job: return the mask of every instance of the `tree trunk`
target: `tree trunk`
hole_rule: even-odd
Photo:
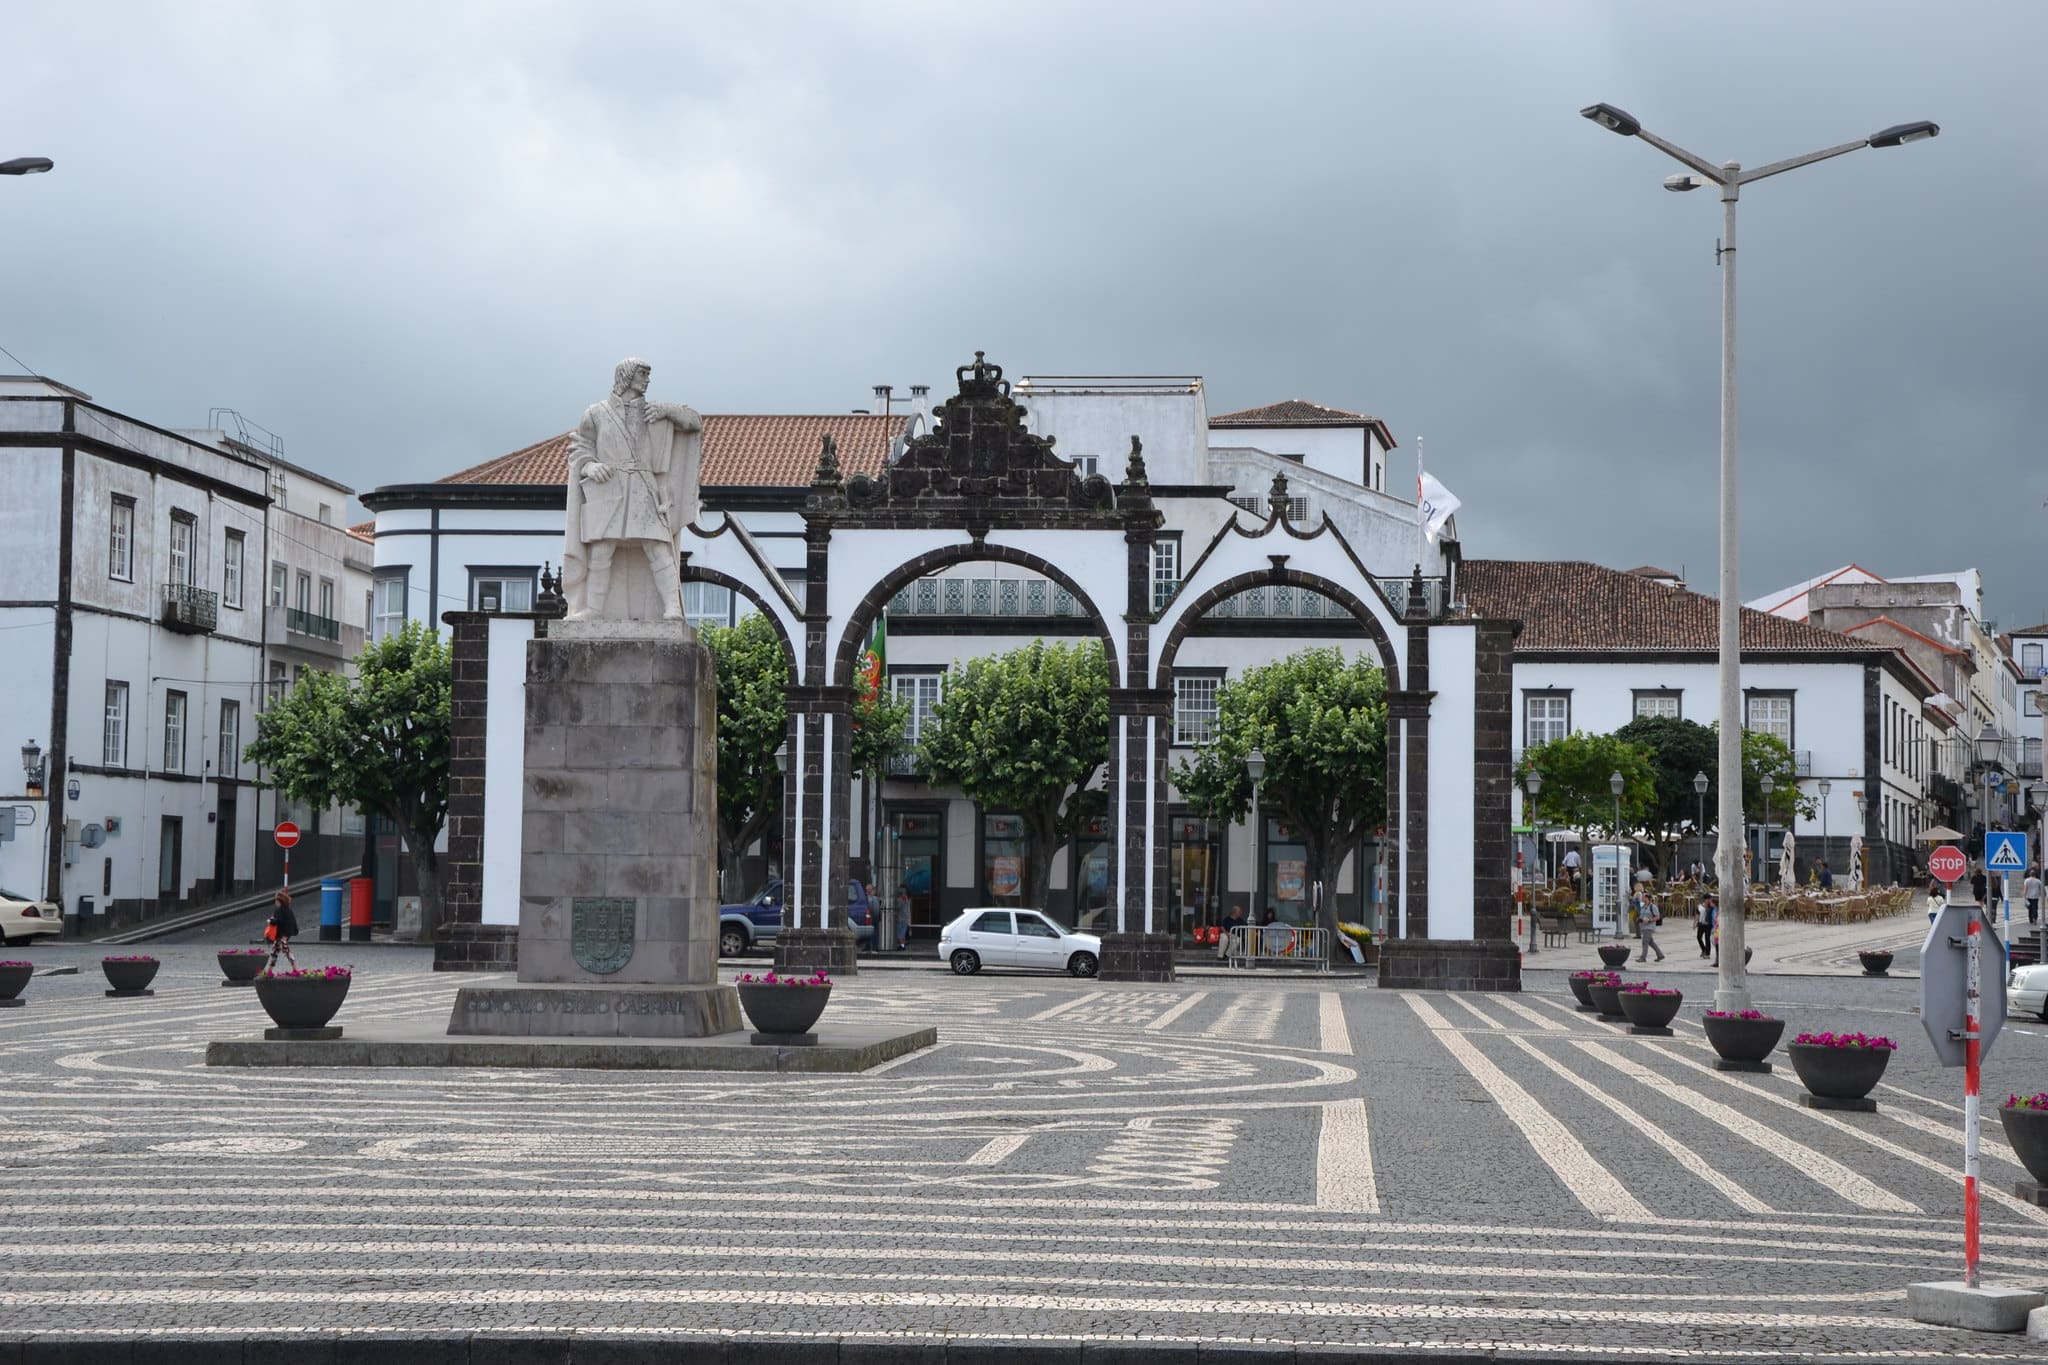
[[[414,866],[420,896],[420,931],[416,943],[432,943],[445,912],[445,900],[442,874],[433,845],[433,837],[413,840]]]
[[[1025,864],[1023,886],[1023,906],[1045,912],[1053,860],[1058,851],[1057,808],[1057,803],[1051,809],[1024,815],[1028,836],[1028,851]]]
[[[1326,933],[1327,955],[1332,962],[1349,961],[1349,952],[1342,949],[1339,938],[1335,888],[1343,860],[1345,844],[1330,840],[1327,846],[1316,850],[1317,883],[1321,888],[1321,903],[1318,916],[1318,924]],[[1355,845],[1355,836],[1351,843]]]

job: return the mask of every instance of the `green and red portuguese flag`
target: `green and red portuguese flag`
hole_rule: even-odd
[[[870,636],[860,656],[856,672],[856,683],[862,704],[872,705],[879,699],[885,675],[886,651],[886,611],[878,616]]]

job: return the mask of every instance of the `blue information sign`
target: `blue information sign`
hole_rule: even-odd
[[[2028,837],[2026,833],[2011,831],[1985,831],[1984,866],[1990,872],[2019,872],[2028,869]]]

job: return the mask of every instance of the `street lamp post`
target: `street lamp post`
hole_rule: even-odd
[[[1822,863],[1827,865],[1830,855],[1828,827],[1828,800],[1832,787],[1830,779],[1822,778],[1817,782],[1817,790],[1820,800],[1823,828]]]
[[[1716,256],[1722,271],[1722,363],[1720,419],[1719,712],[1719,827],[1724,831],[1741,828],[1740,611],[1736,375],[1736,203],[1742,185],[1867,147],[1887,148],[1936,136],[1940,128],[1930,121],[1894,125],[1866,138],[1745,171],[1734,161],[1718,166],[1643,129],[1636,119],[1613,105],[1600,103],[1581,110],[1582,116],[1619,135],[1640,138],[1695,172],[1666,178],[1666,189],[1683,192],[1709,184],[1720,186],[1725,230]],[[1721,1011],[1736,1011],[1750,1006],[1743,963],[1744,885],[1735,874],[1737,853],[1724,836],[1719,854],[1724,951],[1715,1004]]]
[[[1696,836],[1703,843],[1705,830],[1704,813],[1704,796],[1711,782],[1703,771],[1695,774],[1692,784],[1696,794],[1697,813],[1696,822]]]
[[[1760,855],[1756,869],[1760,874],[1770,858],[1771,813],[1772,799],[1776,784],[1774,778],[1767,773],[1760,778],[1759,786],[1764,802]]]
[[[1261,838],[1263,831],[1260,821],[1260,787],[1266,765],[1262,750],[1254,748],[1247,756],[1245,762],[1246,771],[1252,782],[1252,841],[1253,885],[1251,893],[1251,923],[1257,924],[1264,869],[1260,857]]]
[[[1539,868],[1541,864],[1541,824],[1536,812],[1536,799],[1540,792],[1543,780],[1540,771],[1532,768],[1525,775],[1524,784],[1529,800],[1530,822],[1536,842]],[[1529,894],[1529,935],[1528,954],[1533,955],[1538,952],[1536,919],[1533,894]]]

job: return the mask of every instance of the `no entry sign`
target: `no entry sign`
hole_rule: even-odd
[[[274,836],[276,842],[281,848],[290,849],[300,841],[300,831],[294,822],[281,822],[275,827]]]
[[[1964,875],[1967,870],[1967,860],[1962,851],[1951,845],[1944,845],[1933,852],[1929,859],[1929,868],[1932,875],[1946,884],[1952,884]]]

